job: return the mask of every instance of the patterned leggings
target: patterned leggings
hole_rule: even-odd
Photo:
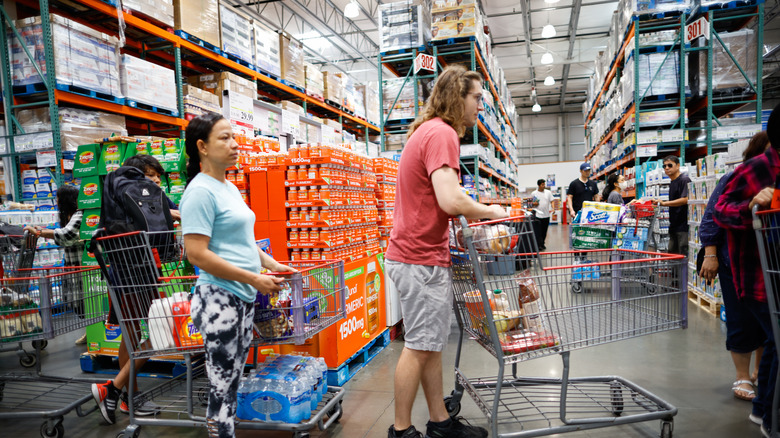
[[[206,367],[210,385],[210,392],[207,411],[207,427],[210,438],[231,438],[235,436],[235,417],[237,402],[237,391],[248,354],[252,333],[254,306],[241,300],[232,293],[220,287],[206,284],[196,286],[191,303],[192,320],[203,336],[206,353]]]

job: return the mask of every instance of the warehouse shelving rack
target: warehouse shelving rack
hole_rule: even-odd
[[[258,86],[258,94],[272,101],[293,100],[301,103],[305,110],[320,117],[338,119],[346,129],[364,136],[367,142],[370,134],[380,132],[378,127],[325,102],[312,97],[271,77],[233,61],[215,52],[176,35],[172,32],[135,15],[123,14],[125,25],[126,43],[124,50],[136,54],[145,59],[174,69],[177,89],[177,104],[179,116],[184,113],[182,92],[183,69],[199,74],[214,71],[230,71],[254,81]],[[23,133],[15,119],[15,110],[28,107],[49,105],[52,117],[52,133],[57,157],[56,180],[58,184],[62,182],[60,164],[62,156],[60,141],[59,119],[55,115],[60,104],[69,104],[128,116],[128,127],[148,135],[181,136],[188,123],[185,119],[135,108],[79,94],[55,89],[55,68],[47,68],[44,93],[23,97],[14,95],[12,87],[4,87],[4,96],[8,151],[7,157],[12,157],[13,169],[6,169],[17,175],[15,194],[18,200],[20,193],[20,185],[17,159],[21,155],[33,154],[37,151],[16,152],[13,147],[13,137]],[[48,18],[53,8],[59,14],[97,30],[112,35],[118,35],[118,15],[116,7],[98,0],[51,1],[47,0],[16,0],[16,4],[41,14],[45,45],[45,60],[53,60],[53,49],[51,41],[51,27]],[[1,38],[0,57],[4,61],[3,71],[5,84],[10,84],[10,72],[8,48],[5,30]],[[14,27],[3,6],[3,27]],[[47,62],[47,67],[53,67],[54,62]]]
[[[679,109],[679,119],[673,124],[662,126],[653,126],[652,129],[683,129],[686,135],[679,141],[655,143],[659,151],[673,152],[678,149],[681,161],[685,161],[687,154],[703,155],[713,153],[713,147],[725,146],[734,139],[715,140],[711,132],[715,126],[720,125],[719,118],[746,105],[755,104],[757,124],[761,122],[762,85],[761,76],[763,58],[761,51],[757,49],[756,71],[760,73],[752,81],[728,48],[722,42],[719,33],[741,29],[754,22],[758,48],[762,46],[764,23],[764,0],[750,0],[710,6],[697,6],[693,11],[671,16],[647,20],[642,17],[633,18],[604,82],[585,120],[586,129],[612,82],[620,79],[626,62],[634,61],[634,83],[638,85],[638,56],[630,56],[630,53],[666,52],[664,63],[674,53],[679,54],[680,80],[679,85],[680,93],[664,100],[654,99],[648,102],[636,86],[634,100],[603,138],[595,139],[587,132],[589,147],[595,142],[595,146],[585,156],[586,160],[591,159],[604,144],[617,132],[619,141],[627,123],[635,116],[633,131],[637,133],[648,127],[641,124],[639,114],[662,109]],[[713,96],[713,57],[716,40],[720,44],[742,74],[752,92],[735,98]],[[707,96],[694,98],[684,91],[688,81],[689,55],[695,52],[705,53],[708,65],[706,79]],[[639,38],[632,38],[643,33],[671,29],[679,30],[678,36],[672,45],[640,47]],[[710,24],[707,38],[699,38],[705,44],[695,47],[684,42],[686,27],[704,16]],[[642,161],[637,152],[631,152],[624,157],[620,157],[604,169],[595,173],[591,178],[599,179],[613,171],[628,166],[639,166]],[[703,128],[690,126],[699,119],[706,123],[704,128],[706,135],[704,139],[686,139]],[[644,189],[642,179],[638,179],[635,195],[642,196]],[[651,83],[657,79],[658,71],[651,78]],[[633,48],[627,47],[633,41]]]

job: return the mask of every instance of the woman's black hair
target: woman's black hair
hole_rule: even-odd
[[[615,184],[617,184],[620,176],[618,173],[614,173],[609,175],[606,182],[606,185],[602,193],[602,202],[607,202],[609,195],[612,191],[616,189]]]
[[[59,216],[60,227],[64,227],[70,220],[77,210],[77,200],[79,191],[74,185],[63,185],[58,188],[56,193]]]
[[[188,156],[187,173],[187,183],[191,182],[194,177],[200,172],[200,158],[197,144],[198,140],[208,141],[209,136],[213,128],[219,121],[225,119],[221,114],[212,112],[202,115],[196,117],[190,121],[186,129],[185,136],[185,149]]]

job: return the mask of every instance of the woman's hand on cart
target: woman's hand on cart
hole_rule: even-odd
[[[276,292],[280,291],[283,289],[281,285],[285,280],[284,278],[278,277],[262,274],[257,274],[251,285],[260,292],[266,295]]]
[[[760,207],[766,208],[770,206],[774,193],[774,188],[770,187],[766,187],[757,194],[751,201],[749,205],[750,210],[753,210],[753,207],[757,205]]]
[[[38,236],[41,234],[42,228],[38,226],[29,226],[29,225],[24,227],[24,231],[26,231],[34,235]]]
[[[270,271],[282,273],[283,272],[293,273],[294,272],[298,272],[298,270],[294,268],[284,264],[282,264],[274,260],[272,266],[266,268]]]

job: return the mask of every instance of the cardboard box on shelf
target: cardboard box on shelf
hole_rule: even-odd
[[[254,38],[254,64],[258,68],[277,77],[281,77],[280,45],[279,47],[280,40],[277,32],[254,20],[253,24]]]
[[[183,85],[183,100],[185,112],[185,118],[190,120],[196,116],[208,113],[209,112],[221,112],[220,105],[220,98],[214,94],[191,85]]]
[[[174,0],[174,27],[217,47],[221,47],[220,32],[219,0]]]
[[[221,50],[248,62],[253,62],[255,48],[253,46],[253,20],[239,12],[233,8],[224,4],[220,4],[220,26]]]
[[[445,21],[434,23],[432,26],[432,40],[438,40],[471,36],[476,36],[478,31],[482,31],[481,19],[469,18],[471,19],[463,19],[455,21]]]
[[[125,54],[123,55],[120,69],[122,92],[126,99],[148,105],[173,111],[178,114],[175,76],[175,72],[168,68]]]
[[[424,46],[431,40],[431,15],[430,2],[423,0],[407,0],[398,2],[379,4],[379,20],[380,51],[383,52]]]
[[[94,91],[120,97],[121,91],[119,80],[119,51],[117,38],[97,31],[53,13],[50,18],[54,53],[55,76],[57,84],[81,87]],[[40,83],[44,80],[38,74],[33,62],[39,66],[42,73],[46,74],[46,64],[40,16],[14,22],[23,40],[18,40],[14,34],[9,38],[10,60],[12,81],[14,85],[23,85]],[[23,47],[27,48],[35,60],[30,60]]]
[[[301,115],[305,115],[305,111],[304,111],[303,107],[291,101],[282,101],[281,104],[281,109],[297,113]]]
[[[279,35],[281,59],[281,78],[301,88],[305,88],[304,57],[303,46],[301,42],[295,39],[289,34],[285,32]]]
[[[163,24],[170,27],[174,26],[174,8],[172,0],[123,0],[122,3],[123,8],[138,12],[146,16],[158,21]]]
[[[221,107],[222,103],[222,92],[226,90],[238,94],[256,99],[257,96],[255,83],[252,81],[228,72],[220,72],[191,77],[187,78],[188,83],[218,96]]]
[[[364,99],[364,105],[367,121],[375,124],[379,124],[379,101],[377,87],[373,84],[360,85],[356,86],[357,90],[363,93]]]
[[[477,19],[480,15],[480,10],[473,4],[468,5],[463,5],[452,7],[433,9],[432,12],[432,22],[435,26],[436,23],[443,22],[456,21],[470,19]]]
[[[323,72],[324,90],[324,98],[327,100],[338,103],[340,106],[342,101],[344,92],[342,78],[338,75],[332,72],[326,72]]]
[[[451,8],[455,8],[463,6],[474,5],[476,2],[476,0],[433,0],[432,12],[437,12]]]
[[[307,94],[316,97],[324,99],[324,91],[325,87],[323,74],[317,66],[309,63],[305,63],[305,80],[306,84],[305,89]]]

